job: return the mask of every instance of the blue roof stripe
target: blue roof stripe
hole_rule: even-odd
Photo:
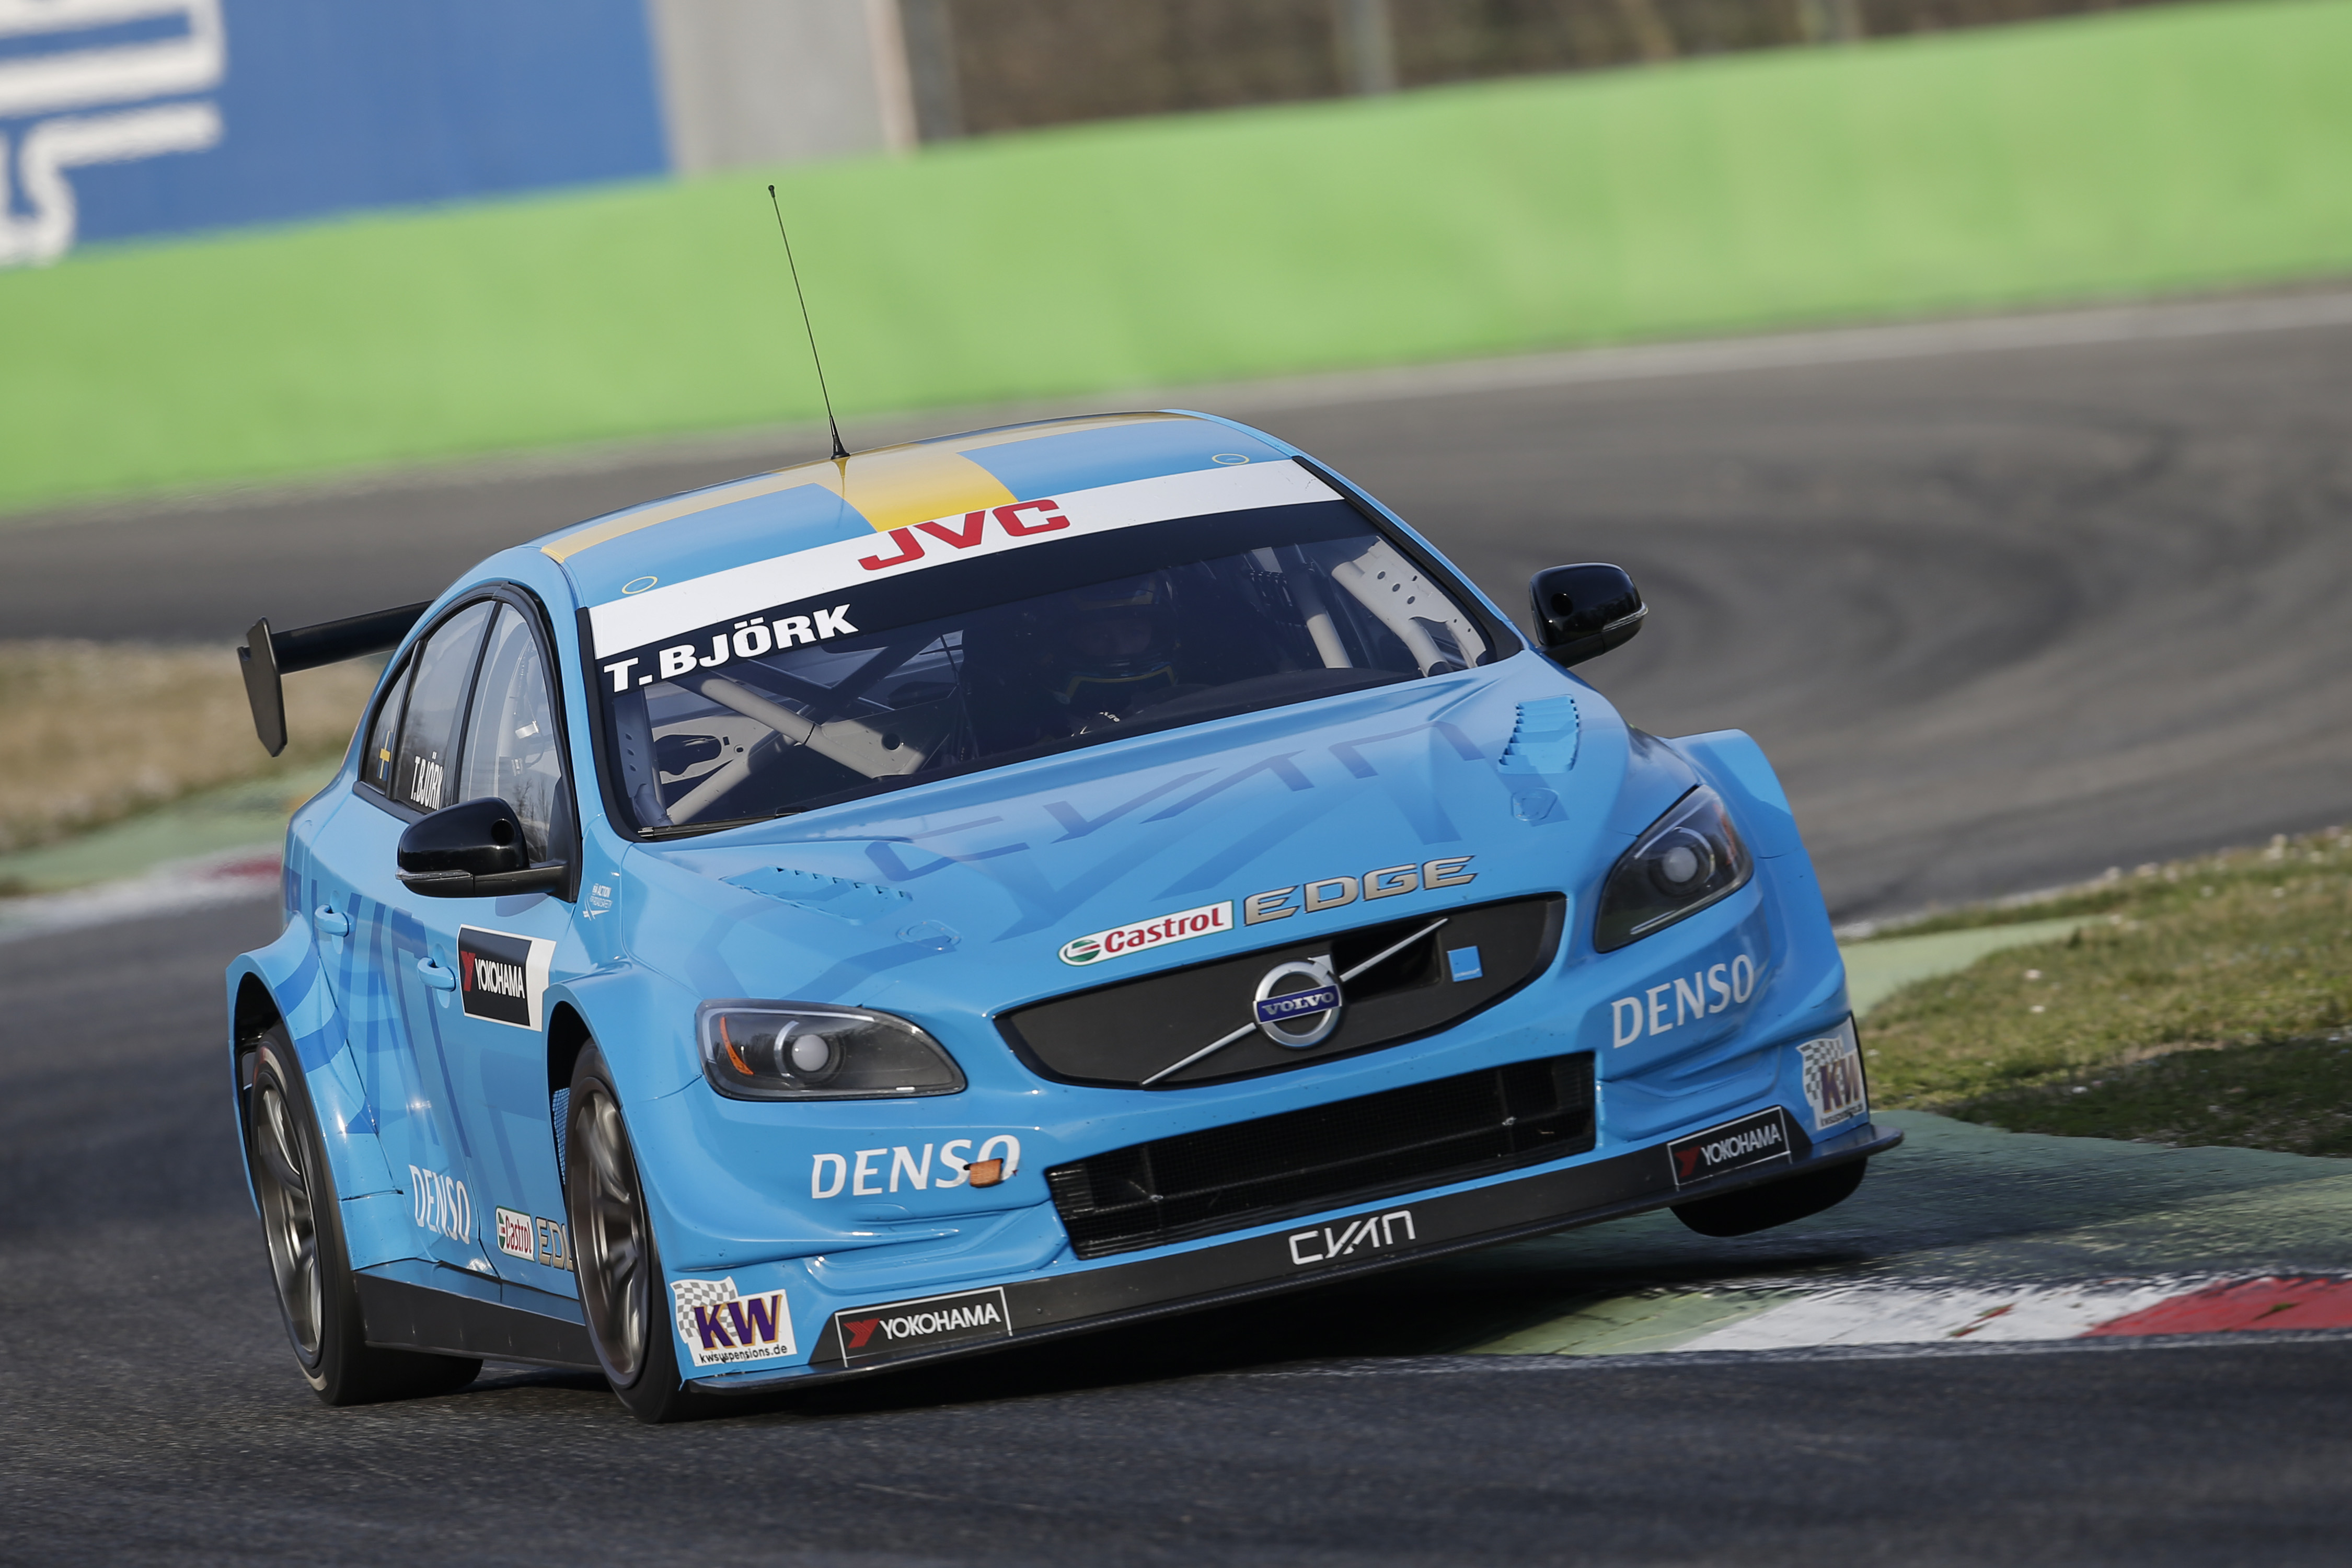
[[[971,449],[964,454],[1024,500],[1213,468],[1217,456],[1243,457],[1252,461],[1279,460],[1285,455],[1271,446],[1224,426],[1192,419],[1154,420]]]
[[[751,562],[787,554],[847,538],[872,536],[872,528],[834,491],[821,485],[811,484],[708,509],[666,521],[581,553],[566,563],[585,603],[602,603],[621,595],[625,584],[653,574],[664,583],[680,582]]]

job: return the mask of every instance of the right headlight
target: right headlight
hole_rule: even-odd
[[[750,1100],[798,1100],[918,1097],[955,1093],[967,1087],[964,1077],[942,1047],[918,1026],[891,1015],[852,1008],[780,1002],[729,1001],[706,1003],[698,1009],[698,1028],[703,1068],[713,1088],[731,1098]]]
[[[1701,784],[1676,801],[1619,860],[1603,884],[1596,913],[1595,947],[1602,952],[1621,948],[1717,901],[1744,885],[1754,869],[1752,859],[1716,792]]]

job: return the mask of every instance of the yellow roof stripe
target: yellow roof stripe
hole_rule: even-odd
[[[1010,503],[1017,499],[999,479],[968,458],[944,445],[898,447],[861,454],[830,466],[842,470],[838,482],[845,500],[879,532],[939,517]]]
[[[680,497],[592,523],[541,546],[542,552],[559,563],[586,550],[638,531],[709,509],[807,485],[817,485],[841,496],[879,532],[927,520],[1011,502],[1017,499],[994,476],[962,454],[1020,441],[1182,416],[1143,414],[1075,418],[985,432],[943,440],[888,447],[835,459],[802,464]]]

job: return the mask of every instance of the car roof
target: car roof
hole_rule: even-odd
[[[1046,420],[934,438],[789,467],[636,506],[549,534],[533,543],[571,576],[582,605],[593,606],[648,588],[955,514],[1085,489],[1289,457],[1288,451],[1224,421],[1178,412],[1150,412]]]

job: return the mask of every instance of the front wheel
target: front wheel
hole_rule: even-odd
[[[583,1310],[604,1375],[624,1405],[641,1421],[655,1425],[695,1415],[698,1404],[682,1389],[659,1259],[638,1171],[609,1068],[593,1043],[583,1047],[573,1069],[565,1119],[565,1193]]]
[[[1863,1182],[1867,1162],[1859,1159],[1828,1169],[1800,1173],[1738,1191],[1675,1206],[1673,1211],[1686,1226],[1700,1234],[1718,1237],[1737,1237],[1780,1226],[1828,1209],[1852,1195]]]
[[[253,1045],[245,1059],[246,1131],[249,1163],[278,1303],[299,1367],[313,1391],[331,1406],[454,1392],[475,1380],[481,1361],[368,1345],[350,1266],[331,1173],[297,1057],[283,1024],[273,1024]]]

